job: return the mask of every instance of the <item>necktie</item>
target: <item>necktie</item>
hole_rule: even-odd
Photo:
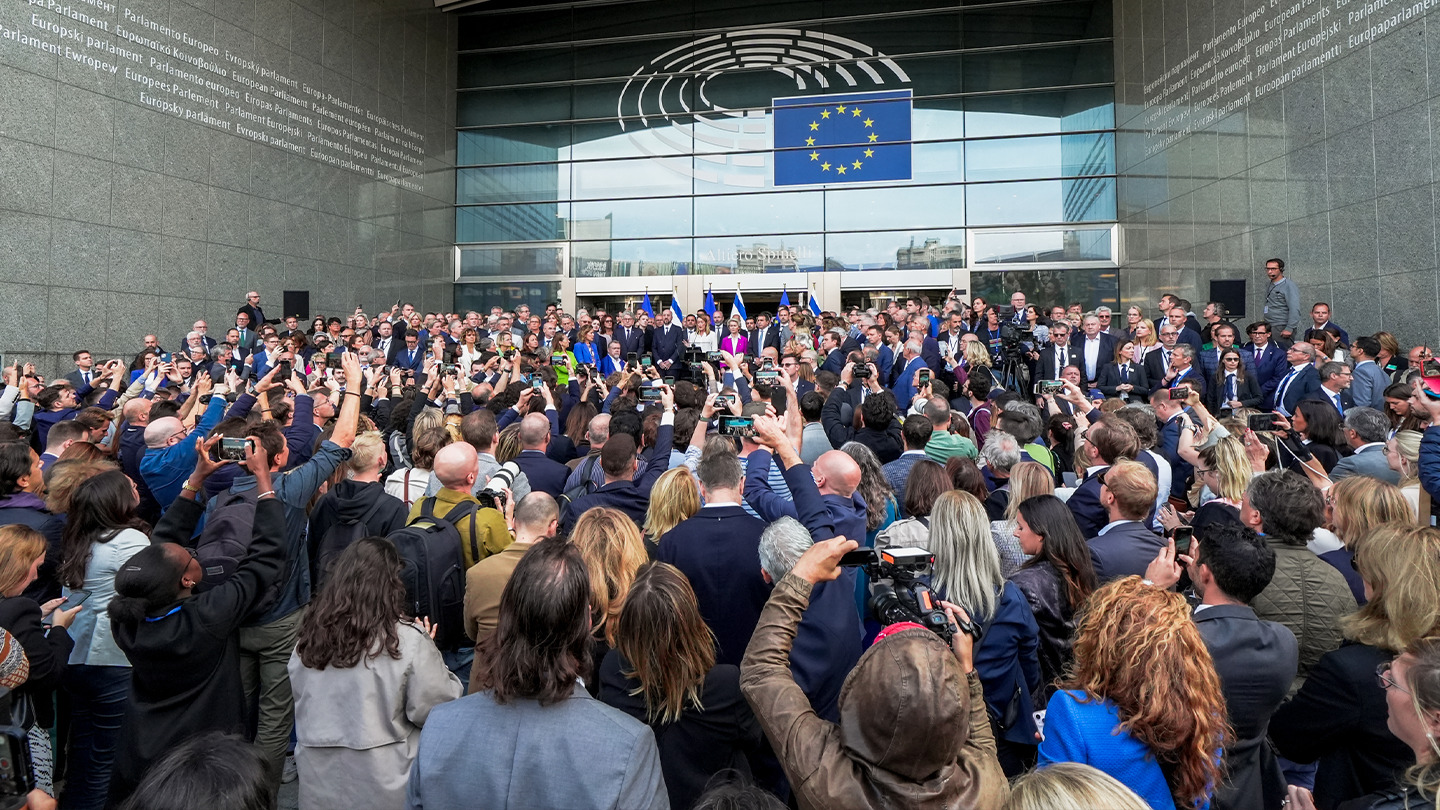
[[[1121,380],[1122,384],[1128,384],[1128,363],[1121,366]]]
[[[1236,391],[1235,374],[1227,374],[1227,395],[1226,402],[1231,401],[1236,399]]]
[[[1067,365],[1067,354],[1065,348],[1060,348],[1058,355],[1058,359],[1056,372],[1057,378],[1060,373]]]
[[[1332,395],[1335,406],[1339,412],[1343,415],[1344,409],[1341,401],[1341,397],[1339,393],[1336,393]]]

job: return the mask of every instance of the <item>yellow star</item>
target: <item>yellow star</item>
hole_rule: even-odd
[[[842,114],[844,113],[846,109],[845,105],[839,105],[837,108],[837,112]]]
[[[843,164],[837,167],[837,172],[840,174],[846,174],[846,168]]]
[[[812,161],[820,159],[819,158],[818,152],[812,152],[809,156]]]
[[[818,122],[811,122],[810,125],[810,129],[813,131],[818,130]]]
[[[858,160],[853,162],[853,168],[858,170],[862,168],[862,162]]]
[[[816,140],[812,137],[810,137],[806,139],[806,145],[813,146]]]
[[[865,149],[863,155],[867,158],[873,157],[873,150],[869,149]]]
[[[821,114],[821,118],[826,119],[830,118],[830,114],[829,110],[822,110]]]
[[[859,117],[861,114],[861,108],[852,108],[852,112],[854,117]]]
[[[825,162],[821,164],[822,171],[829,171],[831,164]]]
[[[867,118],[864,121],[864,127],[871,127],[873,123],[873,119]]]
[[[868,137],[868,141],[872,143],[877,141],[878,135],[872,132]]]

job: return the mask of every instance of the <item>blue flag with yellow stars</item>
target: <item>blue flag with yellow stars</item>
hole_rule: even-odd
[[[905,180],[911,179],[911,126],[912,90],[898,90],[774,99],[774,182],[775,186]]]

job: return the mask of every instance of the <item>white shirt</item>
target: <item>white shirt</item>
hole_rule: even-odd
[[[1095,378],[1099,360],[1099,350],[1101,346],[1101,340],[1099,336],[1092,338],[1087,338],[1083,348],[1086,367],[1085,370],[1087,380],[1091,380]]]

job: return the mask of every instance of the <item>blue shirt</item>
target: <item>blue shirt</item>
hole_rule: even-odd
[[[204,436],[221,421],[227,404],[225,396],[213,396],[208,404],[204,413],[193,429],[180,441],[168,447],[147,449],[140,463],[140,471],[146,485],[163,510],[168,508],[179,494],[183,483],[193,471],[197,460],[195,442],[197,436]]]

